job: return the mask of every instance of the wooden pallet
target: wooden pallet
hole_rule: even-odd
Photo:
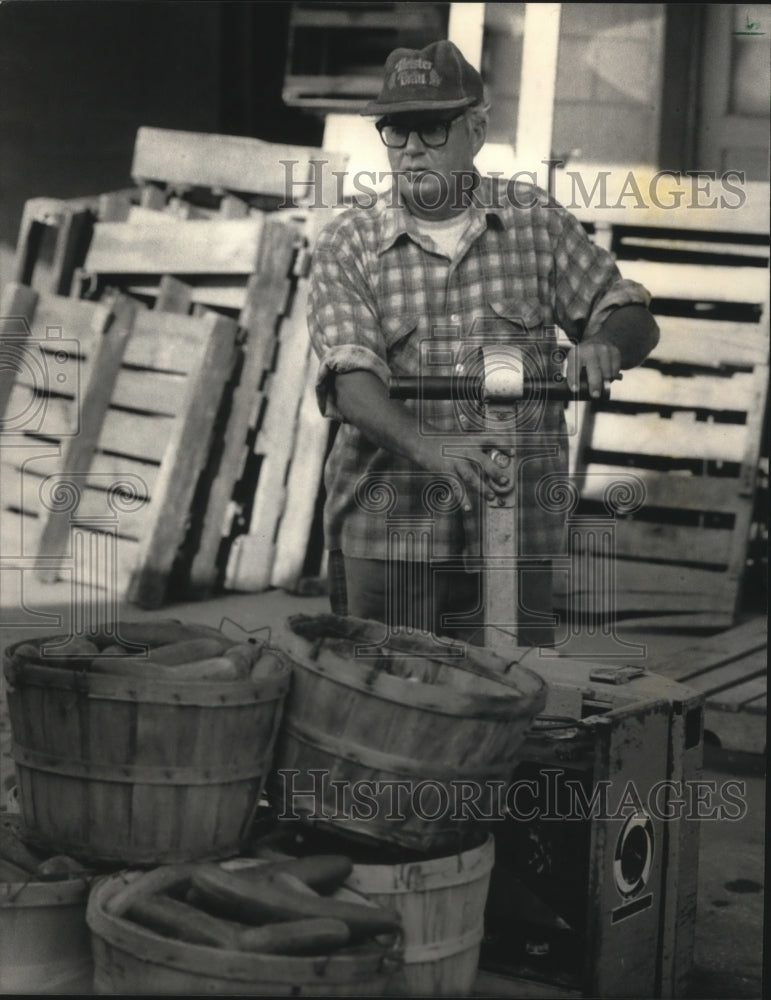
[[[118,295],[105,304],[47,295],[13,284],[4,298],[5,311],[23,309],[21,315],[36,334],[34,348],[69,343],[78,346],[66,360],[70,393],[45,395],[42,419],[23,434],[3,437],[3,470],[12,509],[25,520],[37,520],[33,551],[29,528],[23,532],[25,544],[17,555],[36,558],[39,577],[48,581],[56,579],[75,557],[75,547],[105,550],[109,538],[115,541],[107,566],[98,567],[87,583],[108,587],[149,607],[161,603],[175,558],[187,531],[193,494],[209,454],[214,421],[235,362],[236,322],[215,314],[196,316],[148,310]],[[40,392],[30,382],[29,365],[21,364],[6,401],[5,414],[33,413]],[[52,329],[71,334],[68,340],[49,337]],[[85,564],[78,569],[82,579],[91,573]]]
[[[751,524],[767,392],[769,357],[767,279],[765,268],[626,259],[618,262],[624,276],[642,283],[653,293],[652,309],[661,329],[661,340],[648,359],[612,387],[612,401],[588,407],[576,444],[575,474],[582,498],[571,524],[573,554],[582,565],[583,579],[574,570],[571,583],[563,583],[563,598],[582,614],[597,603],[598,580],[605,580],[601,612],[629,619],[692,626],[730,626],[738,609]],[[606,552],[597,552],[598,531],[605,531]]]
[[[767,657],[768,623],[764,617],[757,617],[731,629],[697,641],[668,655],[649,660],[646,665],[653,672],[672,678],[706,695],[705,732],[727,750],[764,754],[766,747],[767,691]]]
[[[3,479],[4,557],[30,560],[44,578],[57,569],[55,559],[40,560],[40,543],[47,515],[69,522],[74,502],[82,495],[85,485],[82,452],[106,403],[132,319],[130,304],[121,296],[102,303],[81,302],[11,283],[4,288],[0,309],[3,319],[0,329],[0,349],[5,357],[0,378],[0,413],[3,429],[0,457]],[[62,480],[60,475],[65,458],[72,472],[69,480]]]

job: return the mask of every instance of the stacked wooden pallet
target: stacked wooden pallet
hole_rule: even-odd
[[[652,308],[661,330],[661,340],[648,359],[613,386],[611,401],[588,409],[575,445],[575,475],[582,499],[572,519],[570,605],[574,617],[585,618],[592,612],[675,625],[718,627],[732,625],[739,605],[751,531],[759,529],[753,513],[767,399],[769,352],[767,253],[754,239],[731,233],[729,246],[718,234],[617,228],[612,244],[623,276],[643,283],[653,294]]]
[[[128,317],[124,337],[102,336],[101,347],[113,359],[109,377],[90,378],[80,411],[82,430],[66,448],[55,444],[49,459],[59,476],[85,476],[75,511],[43,510],[28,487],[22,512],[42,515],[36,555],[48,579],[61,568],[72,522],[84,523],[84,512],[94,507],[93,490],[112,495],[136,479],[141,503],[119,513],[117,532],[122,542],[121,576],[130,599],[152,607],[168,596],[170,581],[176,594],[207,595],[226,577],[229,587],[258,590],[275,583],[294,588],[304,568],[329,427],[315,409],[313,364],[304,318],[308,251],[334,192],[322,188],[344,161],[326,153],[323,171],[314,162],[315,151],[240,138],[140,129],[132,169],[138,188],[93,200],[91,241],[75,272],[74,298],[45,300],[64,330],[73,328],[67,310],[99,315],[102,333],[112,321],[109,303],[119,303]],[[32,225],[23,226],[17,258],[27,276],[34,273]],[[245,531],[246,546],[228,560],[230,545]],[[72,247],[71,227],[63,227],[58,241]],[[287,164],[291,165],[293,188],[287,197]],[[62,252],[70,271],[74,255]]]

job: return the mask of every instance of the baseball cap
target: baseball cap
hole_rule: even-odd
[[[384,80],[379,96],[364,107],[359,114],[373,116],[413,112],[460,109],[482,101],[484,89],[482,77],[465,58],[455,44],[447,40],[440,40],[420,49],[397,48],[388,55],[384,69]]]

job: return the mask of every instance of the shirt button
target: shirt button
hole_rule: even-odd
[[[458,314],[454,313],[449,316],[450,321],[454,323],[458,323],[460,318]]]

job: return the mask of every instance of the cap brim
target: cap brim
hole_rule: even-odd
[[[473,96],[459,100],[441,101],[428,101],[424,100],[383,103],[376,101],[371,101],[358,113],[362,116],[372,116],[377,117],[394,114],[451,110],[467,107],[475,103],[478,99]]]

